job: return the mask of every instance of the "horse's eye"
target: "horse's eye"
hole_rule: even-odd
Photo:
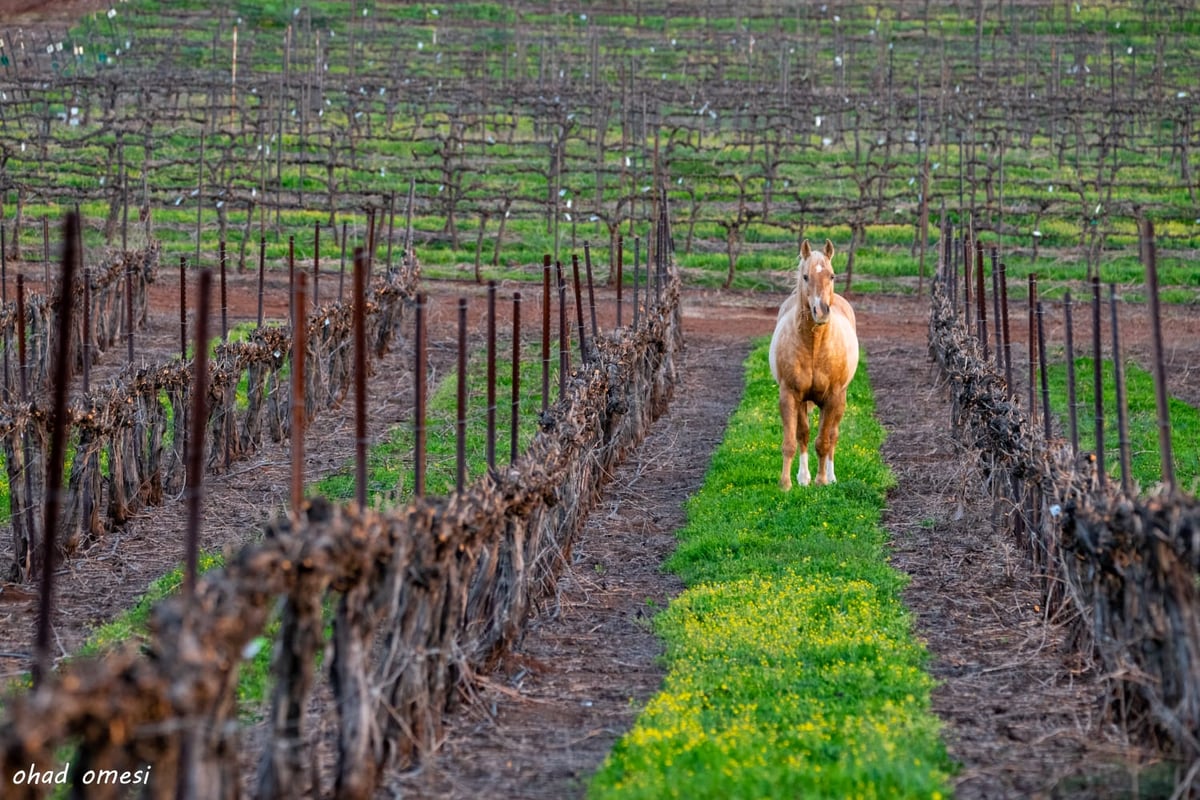
[[[806,283],[809,279],[808,275],[803,275],[802,278]]]

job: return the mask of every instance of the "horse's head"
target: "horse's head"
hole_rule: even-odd
[[[813,324],[824,325],[829,321],[835,286],[835,277],[831,262],[834,252],[834,247],[831,241],[827,239],[823,252],[812,250],[807,239],[802,242],[798,271],[797,293]]]

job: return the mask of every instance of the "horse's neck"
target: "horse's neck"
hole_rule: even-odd
[[[797,307],[795,316],[797,333],[801,341],[815,352],[823,348],[834,336],[835,321],[831,319],[827,324],[819,326],[814,323],[807,309],[803,307]]]
[[[817,341],[826,334],[823,329],[829,326],[817,326],[813,321],[807,306],[802,302],[797,307],[795,316],[796,322],[796,329],[803,340],[807,342],[812,342]]]

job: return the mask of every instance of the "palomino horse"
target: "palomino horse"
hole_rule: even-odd
[[[818,465],[816,484],[835,483],[834,453],[838,439],[838,429],[845,410],[848,386],[856,371],[859,354],[854,311],[846,300],[834,291],[834,272],[831,265],[834,249],[832,242],[827,240],[823,252],[813,252],[805,239],[801,247],[796,288],[781,306],[769,353],[770,368],[779,388],[779,406],[783,427],[781,488],[786,491],[792,488],[790,469],[797,450],[800,456],[796,477],[798,484],[809,484],[808,447],[810,432],[809,416],[814,404],[820,409],[817,442]]]

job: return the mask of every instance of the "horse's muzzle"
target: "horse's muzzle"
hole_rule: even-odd
[[[810,305],[810,312],[814,325],[823,325],[827,324],[830,318],[830,306],[822,301],[819,305]]]

